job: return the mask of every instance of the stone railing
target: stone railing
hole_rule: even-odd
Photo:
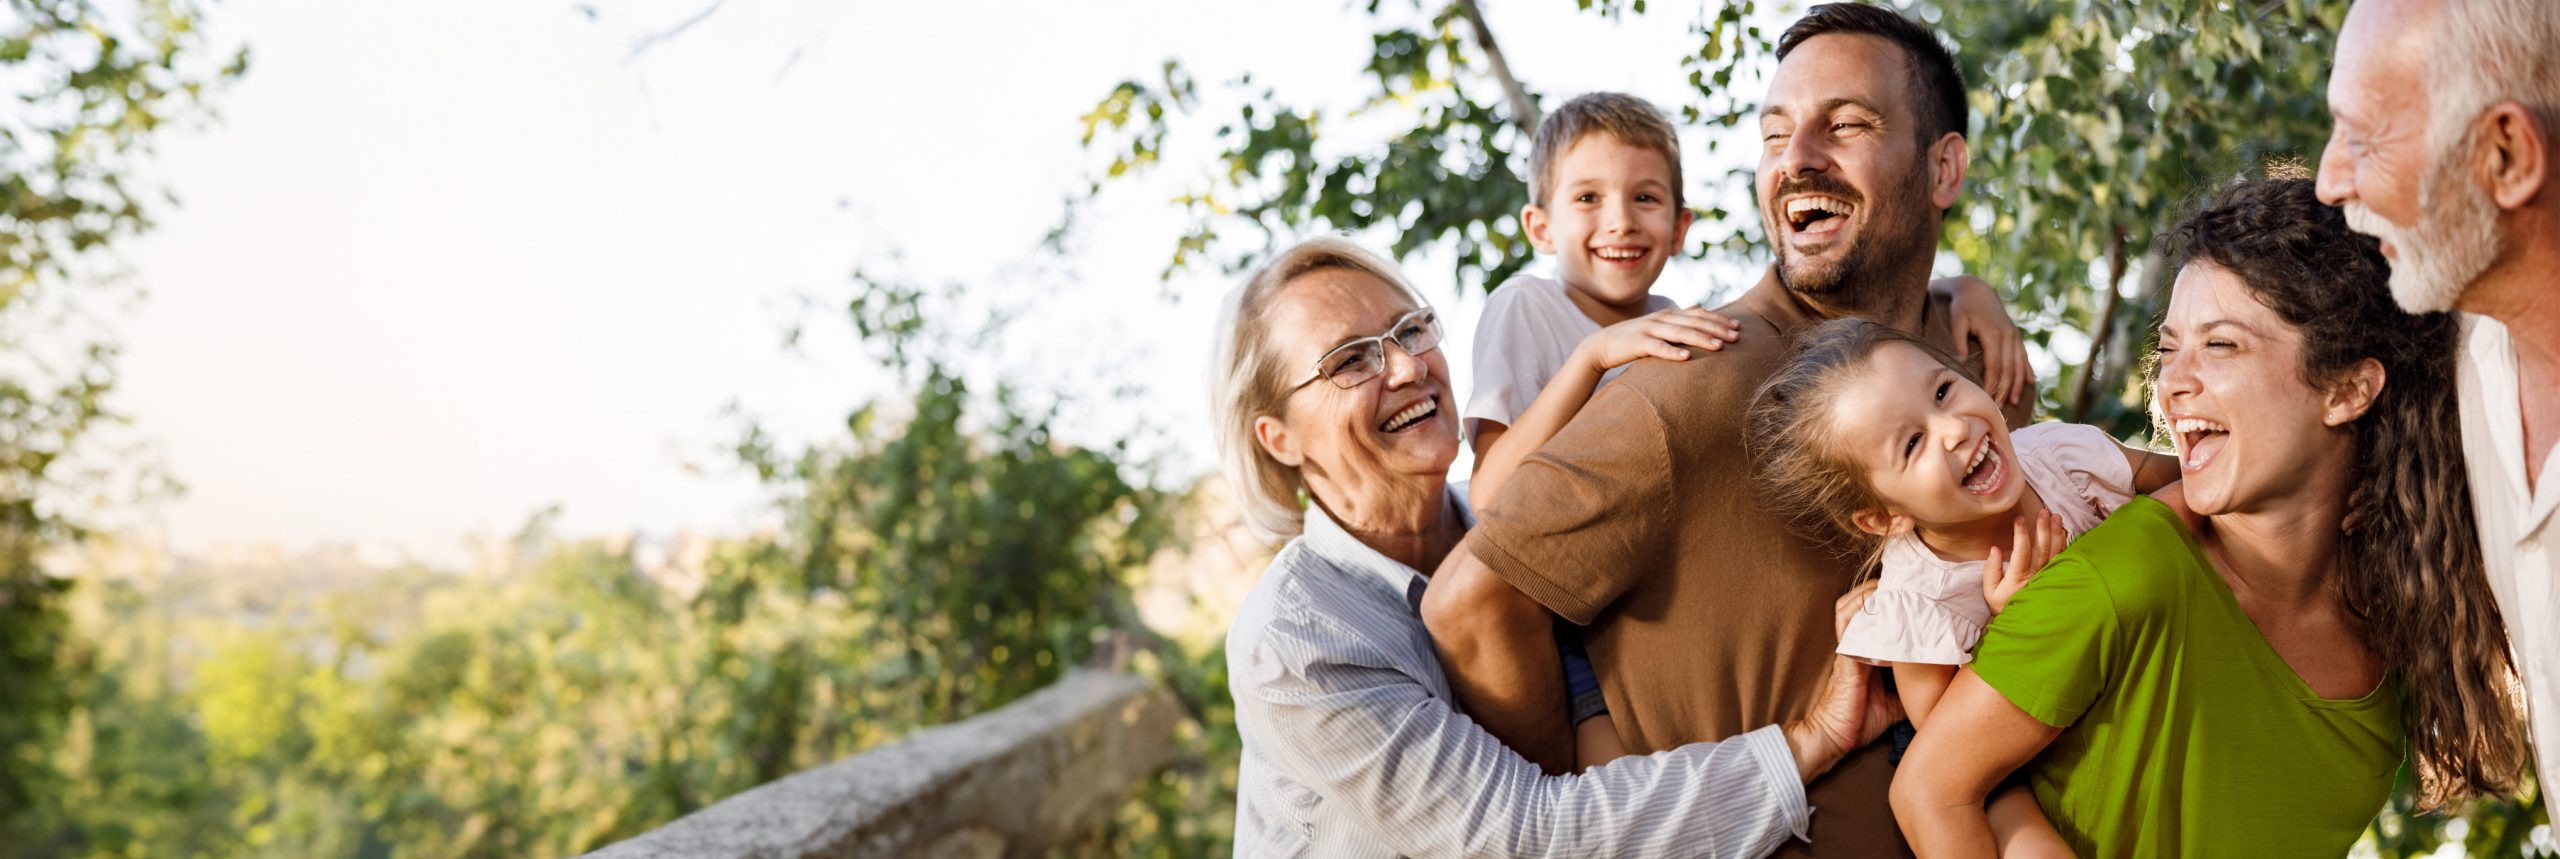
[[[1169,762],[1180,709],[1169,694],[1136,676],[1086,668],[993,713],[924,730],[900,742],[748,790],[645,834],[589,854],[600,859],[871,857],[890,859],[974,859],[1037,856],[1096,827],[1114,811],[1136,785]]]

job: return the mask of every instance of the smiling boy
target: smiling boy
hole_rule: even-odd
[[[1678,307],[1672,299],[1650,293],[1670,256],[1678,251],[1695,215],[1685,206],[1676,138],[1672,127],[1649,103],[1620,93],[1589,93],[1568,102],[1541,121],[1533,146],[1529,176],[1531,200],[1520,215],[1524,231],[1540,254],[1556,258],[1555,278],[1524,274],[1507,281],[1491,293],[1475,339],[1476,384],[1463,415],[1471,444],[1480,457],[1487,453],[1549,383],[1568,371],[1588,369],[1568,360],[1585,341],[1606,327]],[[1580,380],[1584,392],[1615,377],[1615,369]],[[1720,319],[1714,328],[1731,329],[1730,321]]]

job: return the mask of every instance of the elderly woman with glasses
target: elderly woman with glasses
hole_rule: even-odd
[[[1230,684],[1243,741],[1236,834],[1238,856],[1761,856],[1807,830],[1803,785],[1884,727],[1864,670],[1836,670],[1821,700],[1799,721],[1609,764],[1582,774],[1549,776],[1458,712],[1418,611],[1428,577],[1473,522],[1462,489],[1446,482],[1459,442],[1439,321],[1389,262],[1345,239],[1317,238],[1288,249],[1253,274],[1226,305],[1212,394],[1223,467],[1238,489],[1248,524],[1268,540],[1287,540],[1241,610],[1228,638]]]

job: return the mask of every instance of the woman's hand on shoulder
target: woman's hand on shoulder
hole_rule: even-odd
[[[1692,354],[1684,345],[1716,352],[1725,344],[1739,339],[1739,324],[1731,318],[1700,307],[1690,307],[1659,311],[1606,327],[1586,338],[1576,349],[1594,371],[1603,372],[1645,357],[1657,357],[1674,361],[1685,361]]]
[[[1983,589],[1986,600],[1995,615],[2004,611],[2009,599],[2026,585],[2032,577],[2069,543],[2068,532],[2057,515],[2047,512],[2033,518],[2021,516],[2013,520],[2013,539],[2010,552],[2005,553],[1998,547],[1993,548],[1983,567]]]

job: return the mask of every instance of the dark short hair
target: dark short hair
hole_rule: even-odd
[[[1782,62],[1793,50],[1814,37],[1833,34],[1859,34],[1875,36],[1895,44],[1904,54],[1909,94],[1920,123],[1917,130],[1924,147],[1947,133],[1966,134],[1968,112],[1964,83],[1949,51],[1929,29],[1891,10],[1858,3],[1841,2],[1816,5],[1782,33],[1775,55]]]
[[[1686,206],[1677,133],[1667,118],[1649,102],[1635,96],[1613,92],[1595,92],[1576,97],[1543,118],[1535,132],[1532,149],[1530,183],[1533,203],[1544,207],[1555,190],[1554,171],[1564,152],[1591,134],[1605,134],[1625,145],[1649,150],[1664,156],[1670,168],[1674,208]]]

